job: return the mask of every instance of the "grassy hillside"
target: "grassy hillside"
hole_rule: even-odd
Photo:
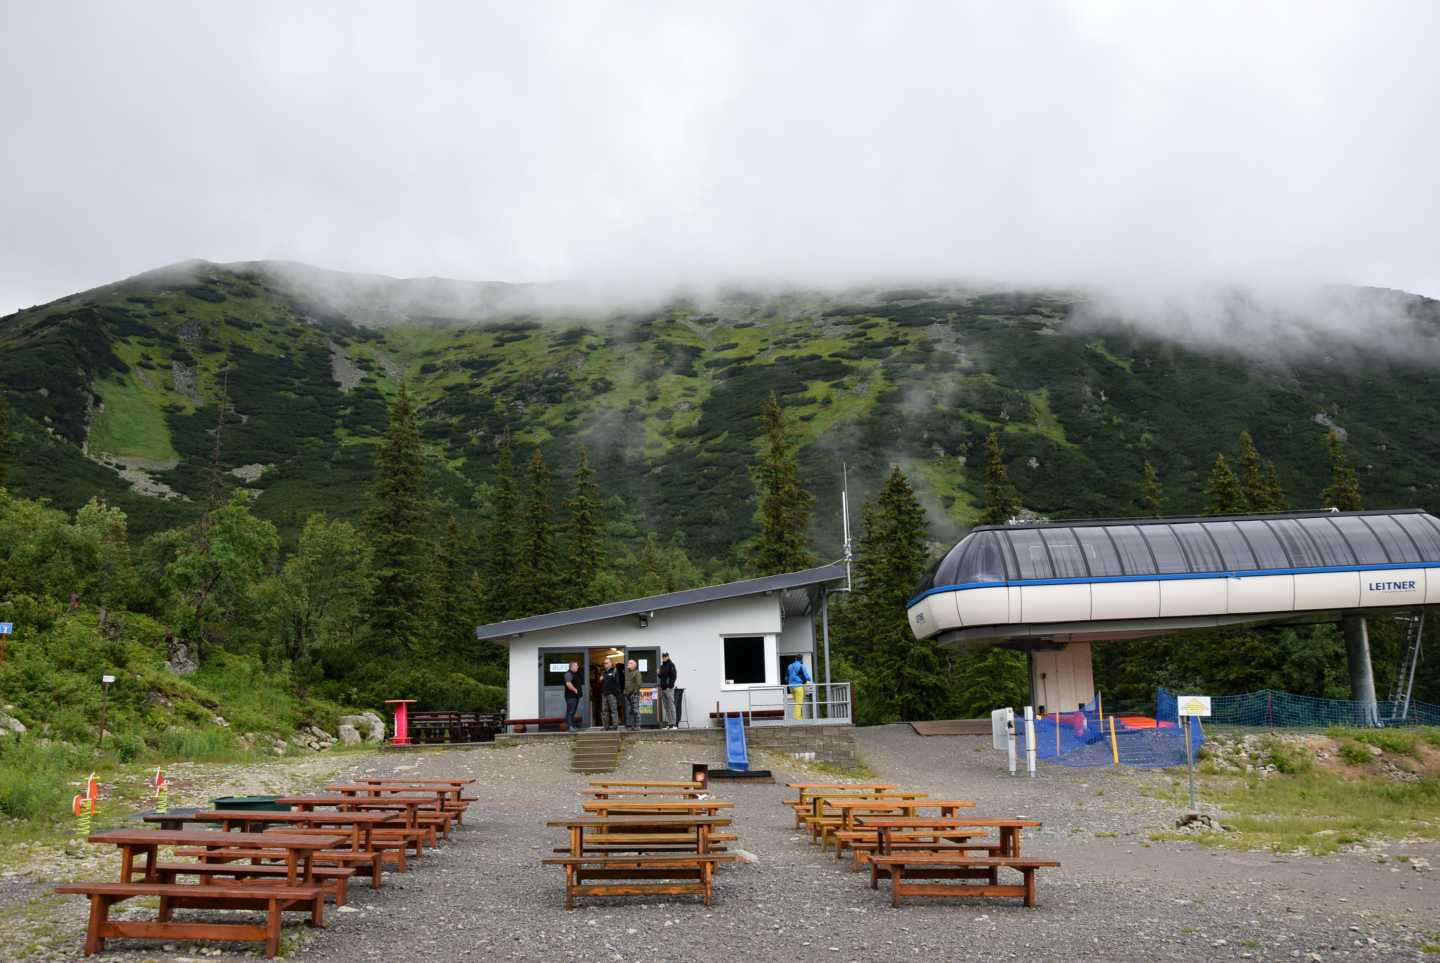
[[[1266,457],[1275,459],[1294,506],[1313,507],[1326,470],[1320,413],[1345,429],[1369,504],[1440,507],[1440,399],[1432,390],[1435,368],[1313,335],[1301,361],[1257,360],[1069,320],[1074,298],[1055,292],[990,293],[944,289],[726,296],[709,305],[678,301],[652,310],[596,314],[509,309],[490,285],[471,311],[461,286],[448,286],[439,300],[385,278],[309,294],[288,274],[259,265],[196,265],[152,273],[0,319],[0,387],[19,416],[18,461],[10,487],[72,509],[99,491],[126,511],[141,534],[194,515],[203,500],[216,420],[213,402],[227,384],[232,407],[223,425],[222,460],[256,496],[256,511],[292,534],[311,511],[358,515],[388,397],[403,376],[420,402],[435,487],[463,518],[482,514],[498,436],[509,429],[522,447],[541,446],[562,480],[581,445],[589,446],[604,489],[616,501],[615,535],[678,534],[698,559],[724,560],[752,529],[748,467],[757,442],[760,401],[776,393],[805,436],[801,467],[819,498],[815,537],[824,554],[838,554],[838,465],[848,460],[860,496],[893,461],[906,466],[931,509],[937,539],[956,532],[974,517],[981,489],[978,452],[985,433],[1001,429],[1011,473],[1027,507],[1054,517],[1133,514],[1144,459],[1158,466],[1173,511],[1197,511],[1213,456],[1248,428]],[[1440,334],[1437,304],[1415,299],[1416,324]]]

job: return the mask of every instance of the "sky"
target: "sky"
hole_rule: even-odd
[[[556,3],[90,2],[0,0],[0,314],[180,260],[291,259],[340,270],[481,280],[641,284],[774,282],[829,285],[932,279],[1156,291],[1173,285],[1350,283],[1399,288],[1440,298],[1440,64],[1440,2],[1325,2],[896,2]]]

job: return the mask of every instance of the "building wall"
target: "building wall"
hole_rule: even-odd
[[[1071,642],[1059,648],[1033,650],[1031,654],[1031,703],[1037,707],[1044,705],[1047,712],[1076,710],[1080,704],[1090,705],[1095,700],[1091,658],[1091,644],[1087,642]]]
[[[723,637],[733,635],[755,635],[765,637],[766,684],[779,685],[778,655],[782,652],[804,654],[813,673],[814,631],[810,616],[782,620],[779,594],[743,597],[655,611],[646,628],[640,628],[638,618],[629,616],[531,633],[507,642],[510,650],[509,683],[509,715],[513,718],[533,718],[540,714],[539,652],[543,649],[586,649],[594,647],[656,647],[669,652],[677,670],[677,686],[685,689],[685,714],[691,726],[708,725],[708,715],[719,701],[723,710],[738,710],[747,707],[746,686],[725,687]]]

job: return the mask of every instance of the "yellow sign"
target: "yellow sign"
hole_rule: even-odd
[[[1211,697],[1205,696],[1192,695],[1192,696],[1177,696],[1178,715],[1184,716],[1211,717]]]

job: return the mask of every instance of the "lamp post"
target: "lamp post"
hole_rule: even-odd
[[[108,690],[110,686],[115,680],[115,676],[110,674],[104,674],[101,679],[102,685],[102,709],[100,723],[100,727],[97,744],[102,747],[108,711]]]

